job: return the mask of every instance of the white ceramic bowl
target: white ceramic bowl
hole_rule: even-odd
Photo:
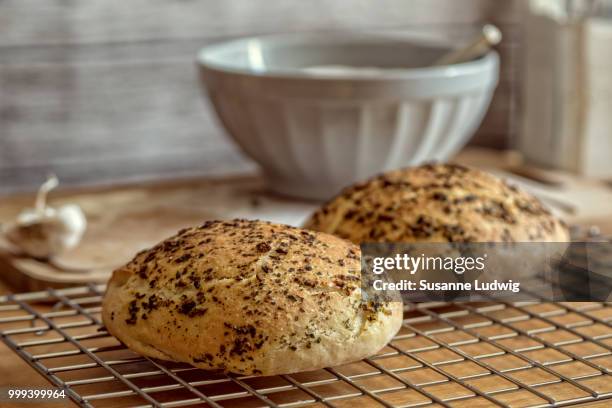
[[[320,199],[328,198],[349,184],[382,171],[432,160],[444,161],[464,146],[480,123],[487,109],[498,79],[499,56],[493,51],[482,58],[466,63],[436,67],[428,66],[448,50],[444,48],[413,44],[409,40],[370,35],[335,35],[285,34],[235,40],[201,49],[198,58],[200,77],[225,128],[243,150],[261,165],[273,190],[286,195]],[[361,67],[361,69],[338,69],[328,66]]]

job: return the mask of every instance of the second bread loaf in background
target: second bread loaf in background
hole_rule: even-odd
[[[567,242],[569,238],[568,230],[564,223],[549,212],[538,199],[494,176],[479,170],[454,164],[432,164],[392,171],[347,188],[314,213],[304,226],[309,229],[330,233],[357,243],[374,242]]]

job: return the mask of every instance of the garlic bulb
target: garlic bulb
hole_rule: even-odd
[[[69,204],[56,208],[47,206],[47,194],[59,184],[58,179],[51,175],[38,191],[34,208],[26,208],[18,216],[15,222],[4,231],[6,239],[27,255],[38,258],[51,258],[67,250],[75,247],[81,240],[86,228],[87,222],[84,214],[78,205]]]

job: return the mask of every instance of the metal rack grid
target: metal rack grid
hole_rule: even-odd
[[[0,334],[6,344],[55,386],[64,388],[72,400],[82,407],[171,407],[179,406],[242,407],[326,406],[331,407],[359,406],[444,407],[557,407],[609,399],[612,406],[612,305],[604,303],[553,303],[537,301],[517,304],[487,302],[466,304],[434,303],[406,305],[404,326],[391,343],[375,356],[352,364],[305,373],[268,377],[238,376],[207,372],[187,365],[154,360],[134,354],[106,332],[100,322],[101,302],[104,286],[93,286],[47,291],[0,297]]]

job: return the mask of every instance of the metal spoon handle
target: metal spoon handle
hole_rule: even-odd
[[[491,24],[486,24],[482,29],[478,37],[476,38],[467,45],[459,49],[451,51],[440,58],[433,64],[434,66],[454,64],[468,61],[483,55],[494,45],[497,45],[502,39],[502,33],[497,27]]]

